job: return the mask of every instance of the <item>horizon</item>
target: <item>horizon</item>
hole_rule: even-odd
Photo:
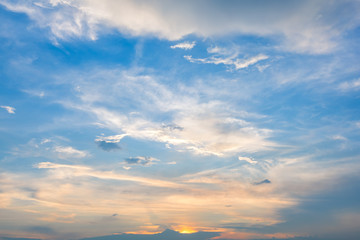
[[[209,240],[274,239],[307,240],[358,240],[360,234],[360,1],[356,0],[271,0],[222,1],[218,0],[29,0],[0,0],[0,240],[36,239],[47,240],[120,239]]]

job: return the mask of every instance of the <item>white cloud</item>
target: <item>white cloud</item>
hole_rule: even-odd
[[[342,91],[356,91],[360,89],[360,78],[358,79],[356,79],[352,81],[346,81],[342,83],[338,86],[338,90],[339,89]]]
[[[16,147],[11,150],[12,155],[16,156],[29,157],[41,157],[51,159],[65,159],[67,160],[78,159],[91,156],[87,151],[79,150],[71,146],[66,146],[67,144],[62,137],[53,137],[55,138],[32,139],[27,143]]]
[[[215,47],[211,47],[207,48],[207,52],[210,53],[216,54],[220,53],[223,54],[225,52],[226,54],[227,50],[228,49],[221,48],[217,46],[213,46]]]
[[[58,157],[62,159],[75,158],[83,158],[89,156],[89,155],[90,154],[85,151],[78,150],[70,146],[65,146],[67,147],[61,146],[55,146],[54,148],[54,152],[58,153]]]
[[[256,161],[251,158],[247,157],[243,157],[239,156],[238,159],[240,161],[245,161],[251,164],[255,164],[258,162]]]
[[[260,54],[256,56],[252,57],[248,59],[242,59],[236,58],[237,54],[227,57],[217,56],[213,56],[206,58],[194,58],[190,55],[188,55],[184,56],[184,58],[191,62],[196,63],[196,62],[200,63],[204,63],[217,64],[215,65],[221,64],[234,66],[236,70],[237,70],[249,67],[251,65],[255,64],[260,61],[268,59],[268,56],[264,55],[265,54]]]
[[[34,166],[40,169],[57,169],[60,171],[53,171],[54,177],[62,178],[65,177],[62,169],[67,169],[71,172],[67,172],[67,176],[72,175],[75,177],[86,176],[94,177],[100,179],[110,179],[122,181],[127,181],[136,182],[141,184],[146,185],[161,187],[177,188],[182,186],[182,185],[174,182],[149,178],[139,177],[128,175],[120,174],[110,171],[97,171],[90,167],[79,165],[58,164],[50,162],[42,162]],[[54,174],[59,173],[56,175]]]
[[[126,136],[128,135],[124,134],[120,134],[118,135],[108,136],[106,137],[102,136],[98,136],[96,140],[94,141],[105,141],[107,143],[118,143]]]
[[[116,29],[122,33],[137,36],[154,36],[171,40],[178,40],[189,34],[194,34],[205,37],[224,35],[231,33],[265,36],[269,36],[284,42],[282,47],[291,51],[311,53],[327,53],[336,48],[342,32],[359,25],[357,14],[359,7],[357,0],[344,3],[337,1],[329,3],[325,0],[319,1],[289,1],[285,3],[281,1],[272,2],[259,0],[245,2],[241,1],[228,3],[214,0],[210,1],[201,0],[197,1],[164,1],[146,0],[132,1],[128,0],[118,1],[111,0],[93,1],[89,0],[49,1],[44,0],[38,1],[36,5],[29,1],[15,2],[8,0],[2,0],[1,4],[13,11],[26,13],[42,27],[48,27],[56,38],[65,39],[84,36],[96,40],[96,35],[106,27]],[[344,7],[347,11],[346,15],[336,12]]]
[[[173,49],[178,48],[186,50],[189,50],[193,48],[196,44],[196,42],[194,41],[192,42],[185,42],[179,43],[170,47]]]
[[[335,135],[331,137],[333,140],[338,140],[345,141],[348,139],[343,136],[339,135]]]
[[[10,106],[0,106],[0,107],[4,109],[10,114],[15,114],[15,111],[16,109]]]
[[[285,192],[289,195],[298,196],[304,196],[314,194],[312,193],[319,194],[326,191],[341,188],[343,183],[346,179],[345,176],[356,176],[360,168],[359,162],[357,161],[358,157],[354,157],[354,159],[339,160],[329,159],[326,161],[313,161],[318,156],[304,156],[299,158],[279,159],[278,163],[268,169],[267,176],[275,187],[275,191],[281,192]]]
[[[215,100],[209,93],[219,95],[218,89],[197,88],[173,85],[171,90],[154,77],[136,72],[115,70],[97,70],[86,76],[81,72],[81,77],[72,75],[71,79],[78,79],[74,86],[80,86],[76,99],[62,102],[65,106],[90,113],[102,126],[122,134],[109,137],[98,137],[99,140],[118,142],[125,136],[133,138],[164,143],[167,146],[179,151],[189,151],[197,154],[222,156],[231,155],[238,152],[256,152],[262,150],[271,150],[276,144],[268,139],[272,132],[268,129],[259,128],[247,119],[254,115],[238,109],[226,100]],[[168,120],[164,121],[159,120],[159,115]],[[129,109],[128,104],[136,107]],[[111,89],[105,87],[111,85]],[[103,84],[105,80],[108,84]],[[114,107],[104,107],[105,105]]]
[[[262,72],[269,67],[270,67],[270,64],[265,64],[263,65],[258,65],[256,66],[260,73],[261,72]]]
[[[44,91],[32,90],[21,90],[24,92],[30,95],[35,96],[41,98],[43,98],[45,96],[45,92]]]

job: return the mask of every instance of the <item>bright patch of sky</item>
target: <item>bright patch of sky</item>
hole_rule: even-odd
[[[204,1],[126,1],[57,0],[21,1],[0,0],[0,204],[0,238],[75,239],[123,233],[115,236],[142,239],[144,233],[151,239],[184,239],[184,233],[196,239],[289,239],[299,237],[306,239],[357,239],[360,233],[360,97],[360,47],[360,1],[262,1]]]

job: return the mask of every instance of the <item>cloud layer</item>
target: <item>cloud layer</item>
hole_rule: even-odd
[[[313,53],[317,54],[330,52],[336,48],[342,32],[357,25],[359,20],[356,16],[359,6],[358,2],[320,1],[274,1],[270,2],[262,0],[225,3],[219,0],[203,1],[141,1],[123,1],[105,0],[100,2],[87,0],[75,1],[41,1],[34,3],[23,1],[14,2],[2,0],[2,4],[12,11],[25,12],[42,27],[48,27],[56,38],[65,39],[75,37],[87,37],[95,40],[103,26],[116,29],[123,33],[135,36],[149,35],[170,40],[178,40],[190,34],[206,37],[224,35],[235,33],[247,35],[257,35],[283,39],[283,49],[299,52]],[[347,16],[339,14],[340,9],[347,10]]]

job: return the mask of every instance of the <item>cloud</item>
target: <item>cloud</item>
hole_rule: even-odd
[[[137,157],[131,157],[127,158],[124,160],[127,164],[134,165],[138,165],[149,166],[155,163],[153,162],[156,161],[161,161],[157,159],[152,157],[147,157],[139,156]]]
[[[255,182],[254,185],[258,185],[267,184],[271,183],[271,181],[267,179],[263,180],[259,182]]]
[[[193,48],[196,44],[196,42],[194,41],[192,42],[185,42],[179,43],[170,47],[173,49],[178,48],[186,50],[189,50]]]
[[[104,28],[116,29],[122,33],[134,36],[151,36],[171,40],[177,40],[191,34],[203,37],[221,36],[231,34],[253,35],[270,37],[278,41],[284,49],[292,51],[318,54],[331,52],[336,48],[343,32],[351,28],[355,28],[359,23],[357,16],[359,5],[356,1],[333,1],[329,5],[328,1],[289,1],[285,2],[281,1],[270,2],[265,0],[230,2],[225,4],[221,1],[214,0],[210,1],[201,0],[197,1],[136,1],[125,0],[120,2],[111,0],[95,1],[88,0],[74,1],[38,1],[34,4],[28,1],[18,1],[2,0],[0,3],[12,11],[24,12],[40,26],[48,28],[54,37],[61,39],[70,39],[76,37],[85,37],[95,40]],[[342,14],[339,9],[345,9],[347,14]]]
[[[103,136],[99,136],[97,137],[99,138],[95,139],[95,143],[97,144],[99,148],[103,149],[105,151],[114,151],[119,150],[122,148],[116,143],[118,143],[127,135],[125,134],[119,134],[121,135],[106,136],[108,137]]]
[[[69,79],[78,79],[74,86],[78,90],[72,101],[61,101],[65,107],[86,112],[95,117],[95,121],[99,123],[104,127],[121,134],[107,137],[103,136],[96,138],[102,141],[117,143],[124,137],[164,143],[168,148],[172,148],[178,151],[186,151],[201,155],[208,155],[227,156],[239,152],[250,153],[262,150],[272,150],[277,144],[268,139],[273,132],[269,129],[259,128],[250,119],[256,118],[256,114],[249,113],[228,102],[228,92],[223,98],[219,98],[219,92],[217,88],[208,87],[167,86],[160,81],[161,77],[149,75],[145,73],[131,70],[125,71],[114,69],[98,69],[89,73],[70,74]],[[129,109],[129,104],[135,107]],[[98,84],[102,82],[108,84]],[[108,86],[113,86],[110,90]],[[117,93],[121,91],[121,96]]]
[[[118,135],[108,136],[106,137],[102,136],[98,136],[98,138],[94,141],[102,141],[108,143],[118,143],[126,136],[128,135],[126,134],[120,134]]]
[[[35,96],[41,98],[45,97],[45,95],[46,95],[44,91],[35,90],[31,90],[26,89],[22,90],[22,91],[30,95]]]
[[[114,151],[119,150],[122,148],[116,143],[114,143],[100,140],[96,140],[95,142],[99,148],[100,148],[105,151]]]
[[[155,179],[140,177],[133,176],[115,173],[111,171],[97,171],[89,167],[80,165],[76,165],[58,164],[50,162],[42,162],[33,166],[40,169],[54,169],[59,171],[52,171],[53,175],[60,178],[67,177],[72,175],[75,177],[85,176],[94,177],[100,179],[109,179],[123,181],[127,181],[136,182],[144,185],[160,187],[177,188],[181,187],[182,185],[174,182]],[[65,176],[63,170],[66,169],[70,170]]]
[[[11,154],[15,156],[30,157],[42,157],[51,159],[55,158],[60,159],[64,159],[68,160],[88,157],[91,155],[87,151],[79,150],[71,146],[68,146],[67,139],[60,137],[55,137],[51,138],[35,139],[37,138],[31,139],[27,144],[20,145],[11,149]]]
[[[247,157],[243,157],[239,156],[238,159],[240,161],[245,161],[251,164],[255,164],[258,162],[256,161],[251,158]]]
[[[342,83],[338,86],[338,89],[342,91],[356,91],[360,89],[360,78],[358,79],[356,79],[352,81],[346,81]]]
[[[268,59],[268,56],[261,54],[257,55],[248,59],[240,59],[236,58],[237,56],[238,55],[234,55],[227,57],[212,56],[208,58],[194,58],[190,55],[188,55],[184,56],[184,58],[191,62],[196,63],[206,63],[218,65],[219,64],[229,65],[234,67],[237,70],[241,69],[246,68],[260,61]]]
[[[262,72],[269,67],[270,67],[270,64],[266,64],[264,65],[258,65],[256,66],[260,73],[261,72]]]
[[[335,135],[331,137],[331,139],[336,140],[346,141],[348,139],[343,136],[339,135]]]
[[[0,106],[0,107],[4,109],[10,114],[15,114],[15,108],[8,106]]]
[[[89,154],[88,152],[79,150],[74,148],[70,146],[55,146],[54,148],[54,152],[58,153],[58,157],[62,159],[75,158],[83,158],[89,156]]]

